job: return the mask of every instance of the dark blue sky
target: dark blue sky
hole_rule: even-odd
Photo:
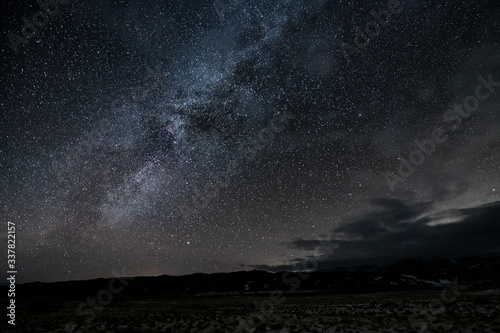
[[[335,244],[324,265],[374,263],[408,257],[498,255],[498,207],[500,188],[499,94],[500,88],[499,3],[494,1],[425,2],[369,1],[230,1],[215,2],[157,1],[73,1],[50,8],[46,24],[36,1],[7,2],[2,13],[0,130],[1,220],[17,223],[19,278],[22,282],[96,278],[125,267],[132,275],[181,274],[284,267],[325,253],[319,244]],[[36,31],[30,29],[34,14],[39,19]]]

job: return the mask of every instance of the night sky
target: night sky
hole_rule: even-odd
[[[48,9],[52,15],[38,16],[38,30],[22,29],[41,9],[35,0],[2,3],[0,102],[0,221],[16,223],[18,282],[86,279],[111,276],[112,269],[130,275],[173,275],[259,269],[299,269],[305,259],[320,259],[319,268],[364,264],[386,264],[402,258],[485,256],[500,255],[500,1],[369,1],[279,0],[174,1],[70,0]],[[1,232],[2,244],[7,244],[6,227]]]

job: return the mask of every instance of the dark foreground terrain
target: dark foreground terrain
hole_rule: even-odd
[[[119,274],[113,278],[49,283],[36,282],[18,285],[16,289],[16,327],[10,326],[6,332],[251,332],[500,332],[500,257],[459,259],[405,260],[386,267],[366,266],[311,272],[284,272],[246,271],[229,273],[203,274],[199,273],[185,276],[129,277]],[[7,286],[0,286],[0,300],[6,305]]]
[[[476,291],[462,291],[454,298],[450,292],[446,296],[442,291],[387,292],[349,295],[323,295],[317,294],[291,295],[282,295],[273,302],[270,295],[226,296],[206,296],[136,301],[117,300],[102,308],[95,311],[95,316],[86,308],[87,312],[78,311],[79,302],[47,301],[46,306],[37,308],[18,308],[28,316],[19,316],[21,332],[210,332],[500,332],[500,297],[498,290]]]

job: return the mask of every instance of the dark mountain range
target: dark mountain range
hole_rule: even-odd
[[[424,260],[405,259],[387,267],[363,266],[342,268],[326,271],[304,272],[285,272],[243,271],[228,273],[205,274],[199,273],[184,276],[130,277],[122,280],[126,286],[122,288],[119,279],[113,281],[112,288],[124,289],[112,296],[124,299],[155,299],[173,297],[214,295],[241,296],[247,294],[268,293],[276,290],[295,293],[316,292],[339,294],[345,294],[384,291],[438,289],[448,284],[465,286],[469,289],[492,289],[500,287],[500,257],[490,258],[465,258],[453,260],[440,258]],[[63,299],[84,299],[102,289],[109,289],[111,279],[101,279],[47,283],[35,282],[18,285],[19,299],[30,298],[42,298],[48,296]]]

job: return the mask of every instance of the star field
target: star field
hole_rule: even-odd
[[[394,259],[390,255],[428,256],[500,253],[493,241],[483,253],[473,246],[461,247],[461,227],[446,229],[441,225],[470,223],[499,202],[500,149],[499,124],[500,61],[499,4],[493,1],[469,1],[433,3],[378,1],[189,1],[106,1],[60,3],[59,12],[15,53],[7,34],[21,34],[24,15],[28,18],[41,9],[34,1],[8,2],[3,13],[0,124],[1,220],[15,222],[18,227],[18,262],[21,282],[83,279],[110,276],[110,270],[124,267],[133,275],[207,273],[258,268],[283,269],[304,258],[323,253],[316,240],[324,239],[340,245],[324,264],[330,267],[347,262],[366,263]],[[444,137],[407,177],[400,174],[402,159],[410,161],[419,143],[430,138],[438,127]],[[398,8],[366,43],[357,43],[357,33],[376,20],[371,13]],[[411,239],[412,230],[397,223],[426,223],[415,235],[416,248],[394,241],[393,236],[373,237],[385,229]],[[476,110],[467,117],[447,112],[470,96],[475,97],[478,84],[482,95]],[[427,232],[449,232],[446,252],[436,243],[423,252]],[[387,180],[389,173],[399,179],[395,185]]]

